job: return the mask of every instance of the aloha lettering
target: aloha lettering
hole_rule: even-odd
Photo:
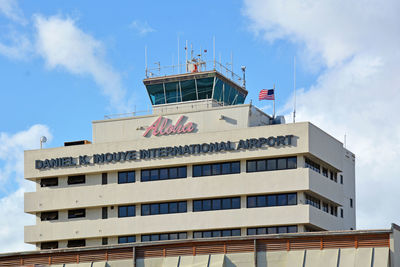
[[[155,136],[160,135],[179,134],[184,133],[188,133],[192,132],[195,128],[195,127],[192,122],[187,122],[185,125],[182,121],[184,117],[185,116],[181,116],[174,125],[172,124],[168,125],[168,119],[161,116],[152,124],[152,125],[148,127],[143,135],[143,136],[147,136],[149,132],[153,131],[152,132],[151,134]]]

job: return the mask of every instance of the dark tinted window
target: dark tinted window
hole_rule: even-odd
[[[130,205],[128,206],[119,206],[118,209],[118,217],[131,217],[135,216],[135,205]]]
[[[297,168],[297,158],[295,157],[287,157],[283,158],[263,159],[255,160],[251,160],[247,161],[247,172],[270,171],[278,170],[291,169]]]
[[[179,167],[163,168],[159,169],[143,170],[141,172],[141,180],[142,182],[149,181],[164,180],[169,179],[186,178],[187,176],[187,170],[186,166],[183,166]],[[195,172],[195,168],[193,168],[194,173]]]
[[[297,158],[295,157],[290,157],[288,158],[287,167],[289,169],[296,169],[297,167]]]
[[[225,209],[239,209],[240,207],[240,197],[234,197],[232,198],[212,199],[198,200],[194,200],[193,203],[193,210],[194,212],[201,211],[218,210]]]
[[[277,169],[280,170],[287,169],[287,159],[285,158],[281,158],[277,160]]]
[[[40,216],[41,217],[41,221],[45,221],[58,220],[58,211],[53,211],[49,212],[42,212]]]
[[[126,183],[131,183],[135,182],[135,171],[129,171],[127,172],[119,172],[118,175],[118,182],[119,184]]]
[[[85,240],[83,239],[79,240],[68,240],[67,245],[67,247],[71,248],[72,247],[81,247],[85,246]]]
[[[238,161],[236,162],[232,162],[216,163],[212,164],[196,165],[193,166],[193,177],[205,176],[216,175],[229,174],[240,173],[240,162]]]
[[[257,197],[253,196],[249,197],[247,197],[247,208],[252,208],[257,207]]]
[[[108,181],[107,177],[107,173],[102,173],[102,185],[104,185],[108,183],[108,182],[107,179]]]
[[[58,186],[58,178],[56,177],[54,178],[47,178],[41,179],[40,183],[41,187],[47,187],[54,186]]]
[[[202,238],[221,237],[236,236],[240,236],[241,234],[241,230],[239,229],[225,229],[221,230],[203,231],[197,231],[193,233],[193,238]]]
[[[77,175],[75,176],[68,176],[68,180],[67,181],[68,185],[76,184],[80,184],[85,183],[85,175]]]
[[[77,209],[73,210],[68,210],[68,218],[70,219],[74,218],[78,218],[85,217],[85,209]]]
[[[268,171],[272,171],[277,169],[277,160],[275,159],[268,159],[267,162],[267,169]]]
[[[41,247],[42,251],[44,249],[57,249],[58,247],[58,242],[56,241],[54,242],[45,242],[41,243]]]
[[[119,244],[124,243],[132,243],[136,242],[136,236],[122,236],[118,237],[118,242]]]
[[[159,234],[143,235],[141,236],[141,240],[142,242],[155,241],[174,240],[183,239],[187,239],[187,233],[185,232],[180,232],[178,233],[163,233]]]
[[[174,213],[182,213],[187,212],[187,203],[186,201],[183,201],[179,202],[169,202],[163,203],[143,204],[141,206],[141,214],[142,216],[151,215],[163,214]]]

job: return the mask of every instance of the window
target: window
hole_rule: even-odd
[[[54,178],[49,178],[41,179],[40,184],[41,187],[45,187],[58,186],[58,178],[56,177]]]
[[[142,216],[153,215],[163,214],[178,213],[183,213],[187,212],[187,203],[186,201],[183,201],[179,202],[169,202],[163,203],[143,204],[141,206],[141,214]]]
[[[187,239],[187,233],[185,232],[180,232],[178,233],[167,233],[157,234],[143,235],[141,236],[141,240],[142,242],[155,241],[174,240],[183,239]]]
[[[81,247],[85,246],[85,239],[82,239],[78,240],[68,240],[67,245],[68,248],[75,247]]]
[[[328,169],[324,168],[322,168],[322,172],[323,176],[328,177]],[[331,178],[333,181],[333,176],[331,171]]]
[[[323,202],[323,211],[327,213],[329,213],[329,205],[327,203]]]
[[[142,170],[141,173],[141,180],[142,182],[149,181],[164,180],[169,179],[173,179],[186,178],[187,176],[187,168],[186,166],[183,166],[179,167],[164,168],[158,169],[150,169]]]
[[[102,219],[107,219],[108,217],[108,208],[106,207],[102,207]]]
[[[291,169],[296,169],[297,167],[297,158],[295,157],[286,157],[284,158],[263,159],[255,160],[250,160],[246,162],[247,166],[247,172],[251,172],[270,171],[278,170]]]
[[[340,209],[341,217],[342,219],[344,217],[344,213],[343,209]]]
[[[108,183],[107,179],[108,181],[107,177],[107,173],[102,173],[102,185],[106,185]]]
[[[125,172],[118,172],[118,184],[129,183],[134,183],[135,181],[135,171],[127,171]]]
[[[40,216],[41,217],[41,221],[45,221],[58,220],[58,211],[52,211],[48,212],[42,212]]]
[[[119,218],[126,217],[134,217],[135,215],[136,209],[135,205],[131,205],[127,206],[119,206],[118,209],[118,216]]]
[[[321,208],[320,205],[320,200],[307,194],[305,194],[306,202],[306,204],[308,204],[315,207],[319,209]]]
[[[276,206],[297,205],[297,193],[292,193],[288,194],[278,194],[270,195],[248,196],[247,198],[247,208],[266,207]]]
[[[353,208],[353,200],[354,199],[350,198],[350,207]]]
[[[338,208],[335,206],[331,206],[331,215],[336,216],[338,215]]]
[[[68,219],[79,218],[85,217],[85,209],[77,209],[73,210],[68,210]]]
[[[235,161],[237,162],[231,162],[219,163],[200,165],[193,165],[193,177],[208,176],[214,175],[218,175],[231,174],[240,173],[240,161]]]
[[[103,237],[102,240],[102,245],[107,245],[108,243],[108,238],[107,237]]]
[[[305,167],[308,168],[309,168],[319,173],[320,173],[320,165],[311,160],[307,158],[305,158]]]
[[[126,243],[132,243],[136,242],[136,236],[122,236],[118,237],[118,242],[119,244]]]
[[[85,175],[78,175],[74,176],[68,176],[68,182],[67,180],[68,185],[79,184],[85,183]]]
[[[41,243],[41,247],[42,251],[44,249],[57,249],[58,247],[58,242],[56,241],[52,242],[45,242]]]
[[[240,197],[233,197],[231,198],[221,198],[215,199],[195,200],[193,202],[193,212],[207,211],[214,210],[236,209],[240,209]]]
[[[240,236],[241,234],[241,230],[239,229],[225,229],[221,230],[203,231],[195,231],[193,234],[193,238],[206,238],[223,237],[236,236]]]
[[[340,183],[343,184],[343,175],[341,173],[340,178]]]

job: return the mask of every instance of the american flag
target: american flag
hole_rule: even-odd
[[[274,93],[274,89],[262,89],[259,94],[259,100],[275,100]]]

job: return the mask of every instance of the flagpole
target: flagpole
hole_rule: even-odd
[[[273,90],[274,94],[273,107],[273,119],[275,119],[275,100],[276,96],[275,85],[275,83],[273,88],[274,92]]]

